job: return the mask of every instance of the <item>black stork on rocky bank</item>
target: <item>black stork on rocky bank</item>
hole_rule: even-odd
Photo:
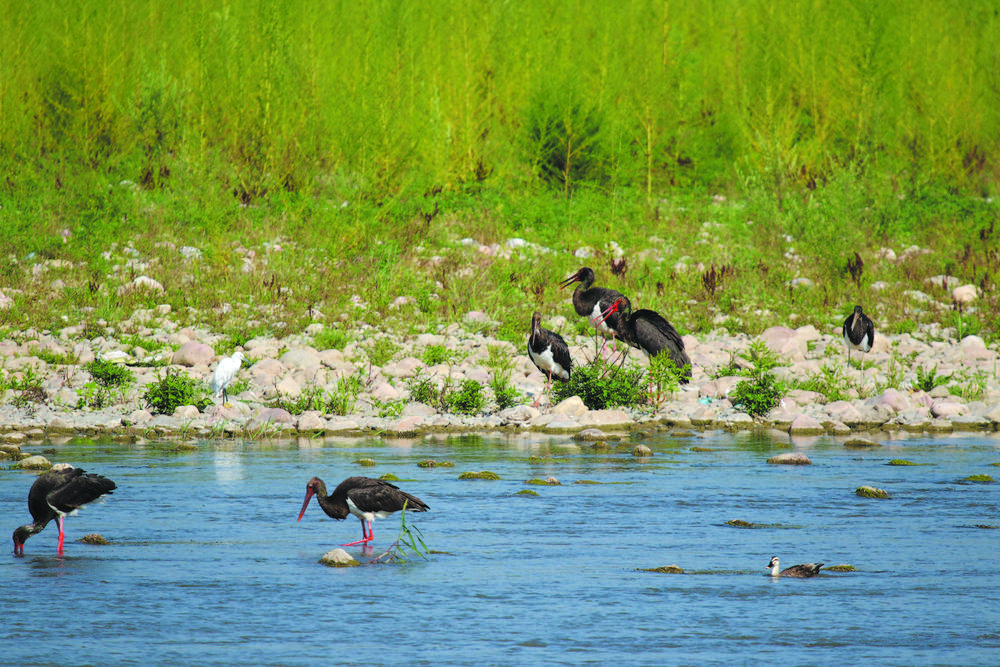
[[[614,301],[605,312],[605,318],[618,315],[620,319],[619,335],[627,344],[640,350],[650,357],[654,357],[662,353],[667,353],[677,368],[682,371],[680,382],[686,384],[692,376],[690,359],[686,352],[682,338],[670,323],[657,312],[649,309],[642,309],[632,312],[629,301],[623,297]]]
[[[587,317],[598,333],[606,338],[611,336],[613,343],[613,350],[616,351],[616,338],[621,337],[620,328],[622,324],[620,316],[615,312],[609,317],[605,317],[604,313],[613,303],[617,299],[623,299],[627,302],[627,298],[615,290],[602,287],[594,287],[595,275],[592,269],[588,267],[582,267],[579,271],[561,282],[560,284],[564,289],[576,282],[580,283],[573,292],[572,303],[578,316]]]
[[[554,379],[569,381],[571,373],[571,359],[569,349],[564,339],[558,334],[547,329],[541,327],[541,315],[537,310],[532,315],[531,330],[528,340],[528,356],[538,369],[548,376],[545,388],[535,401],[534,407],[539,407],[542,396],[548,392]]]
[[[314,494],[320,506],[327,515],[338,520],[343,520],[352,514],[361,520],[363,529],[363,539],[342,546],[366,545],[374,539],[372,523],[375,518],[385,518],[398,511],[405,509],[414,512],[427,511],[430,507],[418,498],[401,490],[393,484],[381,480],[359,476],[354,476],[346,479],[337,486],[332,494],[328,495],[325,483],[317,477],[312,478],[307,485],[306,495],[298,518],[300,522]]]
[[[51,520],[55,519],[59,528],[58,543],[58,553],[62,555],[65,535],[63,523],[65,517],[105,494],[110,494],[117,488],[115,482],[105,477],[95,474],[90,474],[69,464],[57,464],[37,478],[30,488],[28,496],[28,508],[34,522],[19,527],[13,532],[14,554],[23,555],[25,541],[30,537],[42,531]]]

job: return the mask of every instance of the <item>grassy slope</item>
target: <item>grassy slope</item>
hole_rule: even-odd
[[[830,324],[857,302],[868,304],[882,327],[905,331],[917,319],[955,324],[957,313],[912,305],[902,293],[941,273],[980,285],[985,299],[962,327],[996,336],[997,208],[982,198],[995,192],[1000,121],[1000,69],[994,61],[999,21],[988,3],[799,3],[778,13],[769,2],[553,3],[435,3],[418,11],[394,2],[338,3],[319,13],[300,1],[184,4],[81,1],[58,9],[22,2],[0,17],[0,142],[0,287],[14,296],[16,306],[0,313],[0,327],[54,329],[68,322],[121,321],[138,308],[168,301],[181,323],[202,324],[242,337],[249,331],[294,332],[319,311],[328,322],[349,311],[353,293],[370,303],[373,324],[414,331],[482,308],[501,321],[504,336],[519,339],[533,308],[567,314],[566,299],[554,284],[582,263],[565,252],[591,245],[601,281],[634,295],[640,305],[660,309],[683,331],[710,330],[718,313],[730,316],[727,327],[753,333],[774,322]],[[499,262],[453,242],[467,235],[487,244],[518,236],[560,252]],[[143,273],[166,286],[166,297],[118,296],[117,287]],[[883,245],[899,251],[912,243],[934,251],[896,265],[877,260]],[[605,249],[612,240],[625,249],[629,268],[621,278],[611,276]],[[416,297],[417,311],[398,316],[387,305],[401,293]],[[204,251],[202,262],[180,263],[175,249],[188,244]],[[786,283],[797,276],[813,279],[814,288],[790,292]],[[846,267],[856,251],[865,264],[857,282]],[[247,304],[249,311],[217,308],[225,302]],[[674,270],[684,257],[697,270]]]

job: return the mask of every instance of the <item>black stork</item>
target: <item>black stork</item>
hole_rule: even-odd
[[[875,331],[873,322],[863,313],[862,306],[856,305],[852,314],[848,316],[843,325],[843,334],[848,353],[849,363],[851,350],[858,350],[866,354],[873,347]],[[862,373],[864,369],[864,357],[862,357]]]
[[[560,283],[561,287],[566,288],[576,282],[580,283],[574,291],[572,299],[575,311],[579,316],[587,317],[598,333],[605,337],[611,337],[613,342],[613,350],[616,350],[616,338],[621,336],[620,332],[621,322],[617,314],[609,318],[603,316],[604,311],[617,299],[625,297],[617,291],[607,288],[593,286],[595,275],[592,269],[583,266],[580,270]]]
[[[531,332],[528,338],[528,355],[534,365],[548,377],[544,393],[550,389],[553,378],[564,381],[570,380],[571,370],[571,360],[568,346],[562,337],[556,333],[541,327],[541,314],[537,310],[532,314]],[[535,408],[540,405],[541,394],[533,404]]]
[[[300,522],[314,493],[320,506],[327,515],[338,520],[345,520],[350,513],[361,519],[364,539],[341,546],[354,546],[358,544],[367,544],[374,539],[372,523],[375,518],[385,518],[397,511],[404,509],[415,512],[427,511],[430,507],[418,498],[401,490],[393,484],[381,480],[359,476],[354,476],[346,479],[339,484],[331,495],[327,495],[325,483],[317,477],[312,478],[307,485],[306,495],[298,518]]]
[[[105,494],[110,494],[117,488],[115,482],[105,477],[95,474],[87,474],[84,470],[68,464],[57,464],[48,471],[37,478],[30,488],[28,496],[28,507],[34,522],[18,527],[13,533],[14,550],[16,555],[23,555],[25,541],[30,537],[42,531],[51,520],[55,519],[59,528],[58,545],[58,553],[62,554],[65,537],[63,523],[65,516],[72,513]]]
[[[824,563],[807,563],[792,566],[780,571],[779,557],[773,556],[765,569],[769,569],[771,576],[776,577],[781,576],[785,577],[804,578],[809,578],[817,575]]]
[[[619,334],[626,343],[642,351],[649,357],[654,357],[663,352],[668,353],[676,367],[683,372],[679,382],[687,384],[691,377],[691,362],[685,350],[683,341],[678,333],[668,321],[655,311],[644,308],[631,313],[631,306],[626,298],[618,298],[605,310],[605,318],[617,313],[621,319]]]

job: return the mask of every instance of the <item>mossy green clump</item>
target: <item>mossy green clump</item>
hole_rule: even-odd
[[[713,452],[717,450],[705,447],[696,446],[689,448],[689,451],[694,452],[702,453],[707,452]]]
[[[95,545],[108,545],[111,543],[105,538],[99,534],[88,534],[79,539],[79,542]]]
[[[540,496],[536,491],[528,489],[524,489],[515,493],[515,495],[536,496]]]
[[[525,484],[538,485],[544,485],[548,486],[555,485],[560,485],[560,482],[554,478],[550,478],[542,479],[535,478],[526,481]]]
[[[830,566],[825,568],[827,571],[840,572],[853,572],[857,570],[853,565],[847,564],[841,564],[839,565]]]
[[[889,493],[883,489],[869,486],[861,486],[856,489],[855,494],[861,497],[877,499],[889,499]]]
[[[844,442],[844,447],[851,449],[860,449],[880,447],[881,445],[871,440],[860,438],[852,438]]]
[[[353,462],[356,464],[362,466],[368,467],[372,467],[376,465],[376,460],[369,458],[362,458]]]
[[[990,475],[982,474],[976,474],[966,477],[963,481],[975,483],[990,483],[995,481]]]
[[[756,524],[742,520],[736,519],[725,522],[730,526],[741,528],[754,528]]]
[[[669,574],[683,574],[684,570],[680,567],[676,565],[667,565],[654,568],[640,568],[639,571]]]
[[[191,443],[178,443],[167,451],[174,453],[182,453],[194,451],[198,451],[198,446]]]
[[[401,481],[396,475],[390,473],[386,473],[377,478],[382,481],[393,482]]]
[[[423,468],[432,468],[438,465],[436,460],[430,459],[426,459],[417,463],[418,467]]]
[[[460,480],[500,480],[501,478],[499,475],[491,471],[483,470],[485,471],[473,472],[464,472],[459,477]]]
[[[592,480],[582,479],[581,480],[577,480],[572,483],[577,484],[594,484],[592,485],[602,484],[601,482]]]
[[[918,464],[912,462],[904,459],[893,459],[887,463],[887,465],[898,466],[913,466]]]

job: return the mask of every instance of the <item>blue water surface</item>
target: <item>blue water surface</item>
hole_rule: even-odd
[[[119,444],[77,440],[55,446],[54,461],[66,461],[116,480],[115,494],[68,518],[65,554],[57,556],[55,523],[26,543],[25,557],[0,557],[0,635],[5,664],[30,665],[707,665],[766,664],[995,665],[1000,661],[999,484],[963,482],[972,474],[1000,475],[1000,439],[992,433],[879,440],[880,448],[852,449],[836,438],[797,439],[791,443],[812,458],[812,466],[772,466],[766,458],[790,448],[787,435],[710,433],[652,435],[653,458],[636,459],[627,444],[604,452],[556,435],[434,436],[413,440],[341,439],[252,442],[204,441],[196,451],[171,452],[172,443]],[[431,511],[406,516],[434,552],[429,559],[335,570],[316,563],[328,549],[362,537],[359,520],[331,521],[314,503],[296,523],[308,479],[319,475],[331,487],[349,475],[379,476],[390,471],[403,480],[397,484],[429,504]],[[30,521],[25,499],[35,474],[0,470],[0,514],[9,530]],[[786,566],[809,561],[855,565],[856,572],[826,573],[809,580],[771,579],[763,569],[773,554]],[[400,529],[396,516],[375,522],[375,551],[347,547],[358,560],[369,560],[390,546]],[[890,500],[861,499],[853,491],[863,484],[887,489]],[[496,471],[501,481],[459,481],[461,471]],[[86,533],[100,533],[113,544],[100,547],[77,542]],[[672,564],[685,568],[686,574],[658,574],[639,570]],[[417,462],[429,458],[453,461],[456,467],[419,468]],[[526,479],[557,476],[561,486],[527,486]],[[732,528],[730,519],[752,522],[756,528]],[[372,469],[353,463],[369,456],[378,462]],[[897,457],[924,465],[888,466]],[[540,495],[514,495],[527,487]]]

